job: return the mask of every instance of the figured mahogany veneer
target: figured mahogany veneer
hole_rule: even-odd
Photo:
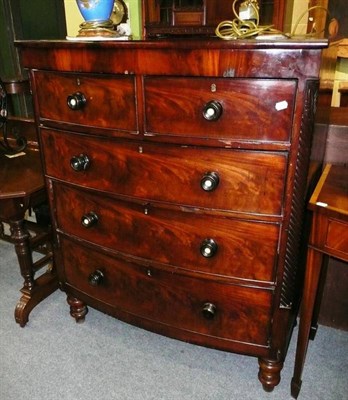
[[[180,269],[222,276],[259,281],[275,281],[275,257],[279,234],[279,225],[254,221],[246,221],[224,216],[204,215],[188,210],[184,212],[155,205],[130,203],[107,197],[100,204],[100,194],[87,192],[81,196],[81,191],[62,185],[55,187],[57,202],[57,224],[59,230],[96,244],[122,253],[144,258],[150,261],[176,267]],[[208,258],[201,255],[201,248],[206,238],[213,239],[217,246],[217,253]],[[82,218],[91,214],[96,216],[97,220],[89,226],[84,226],[81,222]],[[257,248],[259,256],[252,255]],[[143,239],[146,232],[146,240]]]
[[[317,92],[321,49],[326,45],[326,41],[236,41],[231,43],[213,40],[132,41],[124,42],[87,43],[59,41],[19,42],[23,64],[29,69],[55,233],[55,256],[61,288],[67,293],[72,316],[78,321],[84,320],[88,305],[128,322],[165,335],[198,344],[259,357],[259,378],[265,390],[272,390],[279,380],[298,307],[298,289],[297,268],[314,110]]]
[[[76,248],[75,243],[63,240],[62,246],[63,252],[63,259],[66,266],[66,283],[86,295],[102,302],[107,305],[117,304],[122,311],[130,315],[141,324],[142,318],[152,321],[169,333],[171,328],[181,330],[180,338],[185,339],[186,332],[203,343],[205,338],[199,336],[212,337],[207,339],[211,344],[218,343],[227,349],[229,341],[242,341],[245,348],[260,346],[258,354],[263,354],[267,352],[270,323],[272,292],[265,289],[244,288],[236,285],[210,281],[201,277],[190,276],[170,269],[160,269],[150,266],[119,261],[115,259],[82,247]],[[103,272],[104,278],[99,285],[93,286],[88,283],[89,275],[99,269]],[[204,305],[214,298],[215,314],[210,318],[205,316],[203,312]]]
[[[251,140],[280,141],[289,142],[291,129],[294,97],[296,86],[296,80],[280,82],[276,80],[258,79],[243,80],[245,79],[205,78],[180,78],[146,77],[144,81],[146,118],[145,125],[146,134],[151,135],[167,134],[184,136],[229,138]],[[213,130],[210,122],[205,120],[202,114],[196,112],[211,100],[218,100],[223,109],[221,117],[215,121]],[[165,98],[169,100],[162,103],[157,102],[159,98]],[[287,102],[287,107],[281,108],[281,102]],[[280,104],[281,111],[276,109],[276,104]]]
[[[99,76],[80,74],[59,74],[38,71],[36,75],[38,91],[38,97],[40,104],[40,118],[44,121],[57,121],[75,125],[94,126],[100,128],[116,129],[122,131],[137,132],[135,86],[134,78],[125,76]],[[67,97],[66,93],[70,94],[83,92],[86,99],[86,105],[77,112],[67,107]]]
[[[286,172],[287,154],[282,152],[243,151],[236,149],[221,149],[202,147],[186,147],[129,141],[120,142],[77,135],[42,129],[42,139],[47,175],[79,185],[97,189],[107,192],[139,198],[148,201],[162,201],[184,205],[242,212],[250,212],[260,214],[280,215],[284,192],[284,176]],[[219,184],[215,190],[205,192],[201,187],[201,181],[205,174],[210,171],[219,174]],[[91,162],[85,171],[73,171],[70,164],[72,156],[86,155]],[[248,184],[244,184],[247,178]]]

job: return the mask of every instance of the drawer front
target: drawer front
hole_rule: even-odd
[[[120,252],[189,270],[211,274],[230,276],[237,278],[264,281],[273,281],[279,233],[279,225],[237,220],[188,212],[177,211],[120,201],[88,192],[80,192],[60,184],[54,186],[58,228],[64,232],[97,244]]]
[[[180,274],[175,271],[165,271],[124,262],[76,245],[66,240],[61,241],[65,274],[67,283],[95,299],[121,310],[150,320],[200,334],[261,345],[266,345],[269,335],[272,293],[271,291],[224,284],[202,279],[188,277]],[[94,282],[98,286],[92,286],[89,282],[89,278],[93,273]],[[94,274],[99,270],[103,275],[98,274]]]
[[[329,218],[327,235],[326,240],[325,247],[332,251],[334,251],[346,260],[348,257],[348,222],[344,222],[332,219]]]
[[[284,178],[286,173],[287,153],[274,153],[174,146],[100,139],[47,130],[41,130],[46,168],[46,173],[50,176],[80,185],[118,194],[135,197],[151,201],[161,201],[189,206],[277,215],[281,214],[281,207],[284,189]],[[89,160],[88,167],[84,170],[75,172],[71,167],[71,158],[81,155],[87,156]]]
[[[145,103],[145,131],[149,134],[167,135],[224,139],[288,142],[290,140],[294,98],[296,89],[296,81],[284,80],[209,78],[177,78],[149,77],[144,79]]]
[[[133,77],[129,76],[101,76],[78,74],[63,74],[37,71],[35,74],[35,81],[37,98],[39,103],[39,111],[40,119],[79,125],[125,131],[133,133],[137,131],[135,89],[135,82]],[[76,101],[83,96],[86,102],[80,102]],[[76,107],[76,109],[69,108],[68,103]]]

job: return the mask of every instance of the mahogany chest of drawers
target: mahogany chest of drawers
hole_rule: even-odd
[[[197,344],[259,357],[259,378],[265,390],[272,390],[279,380],[298,307],[298,260],[313,117],[317,93],[321,50],[325,45],[324,41],[297,41],[270,42],[257,40],[229,42],[211,40],[107,42],[69,42],[61,41],[19,42],[23,64],[30,72],[38,129],[55,235],[54,251],[61,289],[67,293],[72,316],[77,320],[84,320],[88,305],[128,322],[159,333]]]

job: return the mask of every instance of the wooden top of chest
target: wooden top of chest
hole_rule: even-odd
[[[54,41],[50,40],[38,41],[16,41],[15,44],[20,48],[23,67],[27,68],[66,71],[105,73],[140,74],[167,74],[199,76],[250,77],[280,77],[287,78],[308,76],[317,77],[319,73],[321,50],[327,46],[327,40],[283,40],[279,41],[257,40],[224,41],[216,38],[210,39],[191,39],[111,41],[72,41],[66,40]]]

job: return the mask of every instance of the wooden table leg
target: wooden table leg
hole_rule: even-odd
[[[302,381],[301,379],[311,330],[313,313],[322,265],[323,258],[323,254],[310,247],[309,246],[307,254],[307,260],[305,277],[302,302],[301,306],[299,328],[296,355],[294,373],[291,383],[291,394],[293,398],[297,399],[301,388]]]
[[[17,304],[15,310],[15,320],[21,327],[25,326],[29,319],[29,315],[33,308],[52,293],[58,289],[58,283],[57,276],[52,272],[47,271],[42,275],[35,281],[35,284],[30,291],[23,287],[21,291],[23,294]]]
[[[21,274],[24,280],[24,284],[23,289],[31,290],[34,285],[34,279],[33,262],[32,255],[30,247],[30,235],[28,231],[24,225],[24,219],[19,219],[21,220],[10,221],[11,238],[14,243],[17,256],[20,268]]]
[[[11,238],[13,240],[20,268],[21,274],[24,280],[24,284],[21,290],[22,294],[23,294],[16,306],[15,311],[15,320],[22,327],[24,327],[28,321],[31,310],[39,303],[58,288],[58,280],[54,269],[49,269],[37,279],[34,278],[35,273],[32,255],[32,251],[30,245],[30,235],[24,225],[24,219],[13,221],[10,222]]]
[[[314,340],[318,329],[318,323],[321,305],[324,289],[325,285],[328,266],[328,264],[330,257],[325,254],[323,254],[323,256],[321,266],[321,272],[320,274],[318,288],[315,301],[312,319],[310,334],[309,338],[310,340]]]

